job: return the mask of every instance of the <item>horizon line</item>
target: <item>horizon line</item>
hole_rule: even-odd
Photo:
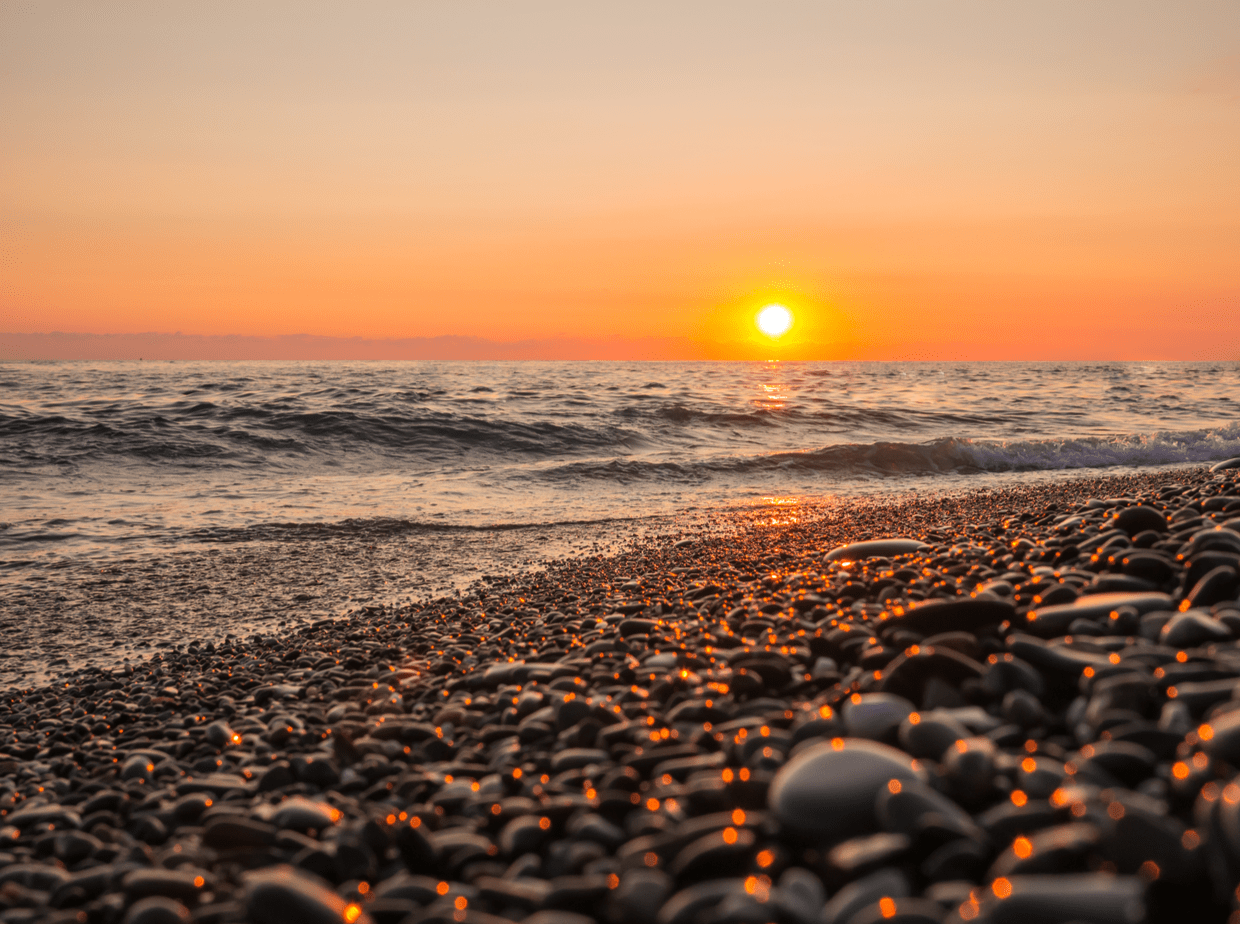
[[[188,334],[181,332],[123,332],[109,333],[52,331],[48,332],[0,332],[0,361],[135,360],[170,361],[348,361],[730,361],[759,362],[777,360],[805,362],[861,361],[884,362],[918,361],[993,362],[1235,362],[1237,356],[1099,356],[1068,348],[1051,355],[996,345],[982,350],[976,341],[944,341],[914,345],[873,345],[855,341],[771,343],[705,341],[681,336],[609,337],[556,336],[505,341],[460,334],[390,338],[299,333],[268,335],[238,334]]]

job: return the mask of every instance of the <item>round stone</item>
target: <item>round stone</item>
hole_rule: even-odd
[[[290,829],[301,832],[312,830],[324,830],[339,820],[341,813],[329,804],[313,801],[297,795],[283,801],[272,809],[269,821],[281,829]]]
[[[894,740],[898,729],[915,709],[915,705],[903,697],[883,692],[855,694],[845,701],[840,711],[849,736],[881,741]]]
[[[768,798],[770,808],[783,825],[792,832],[819,840],[832,842],[874,831],[878,824],[875,814],[875,797],[890,781],[920,780],[925,774],[915,760],[901,751],[872,741],[849,738],[837,738],[811,747],[792,758],[777,774],[770,787]]]
[[[1154,508],[1144,505],[1138,505],[1121,509],[1114,515],[1111,525],[1114,529],[1122,530],[1132,536],[1147,530],[1154,530],[1162,533],[1167,531],[1168,525],[1165,515]]]

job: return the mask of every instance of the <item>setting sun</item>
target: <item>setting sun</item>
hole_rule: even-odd
[[[778,304],[770,304],[761,309],[756,318],[756,324],[763,333],[777,339],[789,330],[793,322],[793,317],[791,313],[785,306]]]

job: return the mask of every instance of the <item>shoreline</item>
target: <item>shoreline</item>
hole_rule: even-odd
[[[44,554],[11,559],[0,578],[0,594],[7,602],[0,629],[9,631],[9,642],[0,655],[0,691],[42,688],[85,666],[111,671],[141,663],[157,651],[182,651],[189,642],[224,644],[255,634],[283,636],[324,619],[335,619],[367,606],[422,603],[466,592],[473,583],[494,575],[516,577],[545,567],[549,559],[617,554],[656,535],[723,535],[755,525],[830,520],[849,510],[894,509],[908,500],[937,506],[945,499],[1033,489],[1099,478],[1073,470],[1052,480],[1047,473],[1022,473],[1019,485],[1009,488],[987,476],[974,488],[974,477],[932,488],[877,486],[872,494],[832,493],[769,498],[755,493],[723,506],[706,506],[600,522],[402,530],[383,520],[370,524],[262,525],[246,530],[247,539],[232,541],[197,537],[171,546],[120,547],[103,555]],[[1186,466],[1144,468],[1139,474],[1158,478],[1187,470]]]
[[[1240,847],[1229,843],[1220,794],[1240,763],[1240,712],[1225,711],[1240,675],[1240,612],[1225,549],[1194,549],[1193,502],[1221,521],[1240,516],[1236,472],[1186,468],[915,499],[843,502],[794,525],[737,522],[729,535],[647,537],[616,555],[550,560],[546,569],[477,583],[463,596],[402,606],[372,606],[275,636],[189,646],[113,671],[82,671],[47,688],[7,692],[0,723],[0,904],[45,921],[60,909],[101,922],[157,906],[200,922],[328,915],[340,921],[515,921],[544,909],[608,920],[762,920],[772,902],[789,919],[888,917],[880,901],[939,919],[1007,914],[1133,920],[1133,910],[1225,917]],[[824,561],[837,545],[884,536],[908,537],[929,547],[890,558]],[[1142,530],[1110,530],[1112,516],[1143,500],[1171,525],[1144,537],[1153,514],[1133,514]],[[1215,561],[1213,582],[1182,612],[1184,572]],[[1099,610],[1072,603],[1089,593],[1135,595]]]

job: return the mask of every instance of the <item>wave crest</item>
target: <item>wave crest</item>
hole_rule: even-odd
[[[1223,428],[1190,432],[1069,439],[1040,439],[1020,441],[978,441],[960,438],[944,438],[923,443],[883,442],[833,445],[806,452],[782,452],[750,456],[729,456],[677,461],[649,461],[635,458],[577,461],[542,470],[546,478],[596,478],[618,481],[645,479],[680,481],[704,480],[714,475],[788,471],[803,471],[886,477],[943,473],[1048,471],[1119,466],[1141,467],[1186,463],[1203,463],[1240,456],[1240,424]]]

